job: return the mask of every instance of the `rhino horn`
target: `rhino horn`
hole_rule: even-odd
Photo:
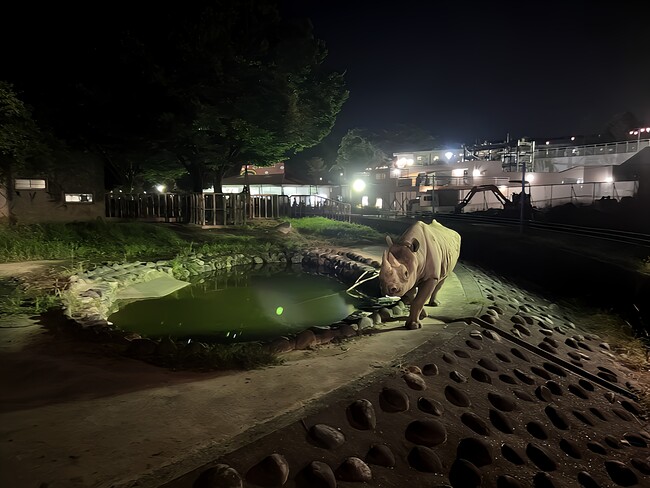
[[[381,267],[388,270],[391,266],[388,256],[389,253],[386,249],[383,253]]]
[[[386,242],[389,248],[393,245],[393,242],[390,236],[388,235],[386,235]]]
[[[400,266],[400,263],[394,255],[389,251],[387,251],[387,255],[388,261],[391,266],[396,267]]]

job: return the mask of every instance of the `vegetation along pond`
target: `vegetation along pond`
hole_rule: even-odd
[[[347,286],[333,277],[306,272],[298,265],[286,268],[233,269],[227,273],[215,273],[162,298],[140,300],[121,305],[120,310],[110,315],[109,320],[123,330],[136,333],[151,338],[166,337],[224,343],[270,340],[289,333],[297,333],[314,326],[327,326],[340,321],[355,311],[362,302],[346,293]]]

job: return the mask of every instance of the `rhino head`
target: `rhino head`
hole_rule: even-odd
[[[379,274],[379,281],[382,293],[389,296],[397,296],[401,297],[415,286],[417,279],[417,259],[416,252],[419,247],[419,242],[415,239],[409,243],[394,244],[388,235],[386,239],[389,248],[383,252],[382,262]]]

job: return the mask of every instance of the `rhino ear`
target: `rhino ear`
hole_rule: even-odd
[[[411,249],[414,254],[418,250],[420,246],[419,241],[415,238],[414,238],[411,244]]]
[[[386,235],[386,242],[389,248],[390,247],[393,245],[393,242],[390,236],[388,235]]]

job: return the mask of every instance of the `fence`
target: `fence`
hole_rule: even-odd
[[[242,225],[249,219],[274,219],[282,217],[292,217],[321,216],[332,219],[350,221],[351,205],[317,195],[248,195],[241,193],[203,193],[181,194],[171,193],[149,194],[135,194],[107,193],[106,198],[106,217],[110,218],[143,220],[147,221],[189,223],[203,226]]]

